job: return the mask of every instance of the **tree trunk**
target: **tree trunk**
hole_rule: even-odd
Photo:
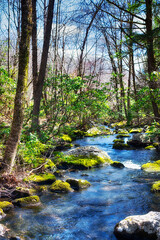
[[[98,6],[97,7],[88,26],[86,30],[85,36],[82,44],[80,57],[79,61],[78,72],[78,76],[82,76],[83,74],[82,75],[83,61],[83,55],[84,51],[88,36],[89,32],[90,29],[97,14],[98,13],[103,2],[103,0],[102,0]]]
[[[37,90],[38,74],[38,64],[37,60],[38,62],[37,51],[37,19],[36,8],[36,4],[37,0],[32,0],[32,19],[33,23],[32,32],[32,70],[33,86],[33,96],[34,102],[36,102],[37,96]]]
[[[158,88],[156,80],[151,76],[153,72],[154,71],[156,70],[156,66],[154,54],[153,44],[153,40],[152,23],[152,8],[153,0],[146,0],[146,25],[147,43],[147,59],[148,69],[149,79],[150,97],[153,109],[155,120],[160,121],[160,115],[157,103],[156,104],[156,99],[153,90],[155,90]]]
[[[114,79],[116,96],[116,106],[118,114],[120,110],[119,107],[119,100],[118,85],[118,78],[117,80],[118,74],[118,70],[116,66],[116,63],[113,57],[113,54],[111,50],[111,45],[107,37],[106,33],[102,30],[102,32],[104,36],[108,52],[108,53],[110,60],[112,68],[112,72],[114,73]],[[119,120],[121,118],[120,114],[119,116]]]
[[[5,169],[11,173],[13,169],[15,162],[15,158],[22,128],[23,122],[24,112],[25,100],[25,96],[27,88],[28,69],[29,57],[29,52],[30,40],[32,24],[31,21],[31,15],[32,11],[31,0],[21,0],[22,15],[21,32],[21,36],[19,54],[19,62],[18,79],[16,93],[14,107],[14,112],[11,130],[6,146],[4,157]]]
[[[42,91],[45,78],[46,69],[48,56],[49,47],[51,32],[52,26],[53,14],[54,4],[55,0],[50,0],[49,3],[47,17],[47,21],[46,25],[44,38],[43,49],[42,54],[40,68],[37,83],[36,83],[34,88],[33,89],[34,93],[33,94],[34,101],[33,112],[32,125],[32,129],[37,130],[38,130],[39,126],[39,120],[40,104],[42,96]]]

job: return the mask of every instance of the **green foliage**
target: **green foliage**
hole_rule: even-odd
[[[62,138],[63,140],[68,142],[72,142],[72,141],[71,137],[66,134],[64,134],[61,136],[61,140]]]
[[[97,81],[91,76],[87,76],[82,79],[81,77],[72,77],[68,75],[59,75],[56,77],[51,74],[46,81],[44,88],[45,97],[42,102],[42,106],[41,106],[45,113],[48,120],[47,125],[48,129],[52,132],[54,128],[58,130],[63,127],[65,123],[72,123],[86,124],[90,120],[99,118],[105,114],[108,107],[106,102],[107,98],[107,88],[105,84],[101,84]],[[90,83],[92,83],[92,87],[90,87]]]
[[[7,119],[11,119],[13,113],[14,103],[14,99],[16,88],[16,81],[9,77],[7,71],[2,67],[0,67],[0,109],[1,109],[0,113],[0,117],[6,118]]]
[[[25,163],[30,165],[35,168],[36,167],[37,167],[41,164],[45,162],[45,160],[42,156],[42,152],[43,153],[48,149],[48,145],[46,145],[40,142],[40,141],[36,135],[37,134],[33,134],[31,132],[28,138],[28,141],[21,143],[20,144],[18,151],[18,156],[22,158],[24,162]]]
[[[154,140],[156,136],[157,137],[160,138],[160,124],[158,122],[154,121],[151,125],[152,126],[149,126],[148,130],[146,132],[149,136],[150,138]]]

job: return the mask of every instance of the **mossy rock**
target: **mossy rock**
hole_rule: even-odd
[[[124,143],[124,139],[114,139],[113,142],[116,143]]]
[[[154,144],[153,142],[153,145],[156,149],[159,145],[159,142],[155,142]]]
[[[143,129],[144,128],[133,128],[135,129],[131,129],[130,132],[131,133],[142,133]]]
[[[91,185],[87,180],[77,179],[67,179],[66,182],[68,182],[74,190],[78,190],[85,189],[91,186]]]
[[[44,165],[44,169],[47,170],[52,170],[52,171],[56,169],[56,165],[53,163],[51,159],[46,159],[46,164]]]
[[[33,174],[28,177],[24,179],[24,181],[31,182],[32,182],[43,185],[47,184],[51,184],[56,181],[56,178],[53,174],[49,173],[46,173],[42,174],[38,174],[40,175]]]
[[[115,142],[113,145],[113,149],[126,150],[131,149],[131,148],[128,144],[119,142]]]
[[[12,199],[20,198],[25,197],[31,196],[31,195],[35,194],[35,189],[32,188],[28,189],[30,188],[20,187],[16,187],[16,188],[12,193]]]
[[[84,170],[82,169],[87,169],[95,167],[98,167],[104,164],[110,164],[114,161],[112,161],[107,153],[101,150],[96,147],[92,146],[86,146],[84,147],[80,147],[69,151],[58,159],[58,160],[60,163],[60,167],[67,169],[68,168],[77,169]]]
[[[38,193],[44,193],[48,192],[48,186],[44,185],[40,186],[37,186],[36,189]]]
[[[160,181],[157,181],[153,183],[151,190],[153,192],[160,192]]]
[[[131,135],[127,134],[119,134],[115,137],[118,138],[122,138],[129,137]]]
[[[121,135],[126,135],[127,134],[128,136],[129,132],[127,130],[121,129],[119,131],[118,129],[118,134]]]
[[[150,145],[144,148],[147,150],[152,150],[157,149],[152,145]]]
[[[114,161],[111,165],[112,167],[119,168],[121,169],[125,167],[122,163],[118,161]]]
[[[85,157],[81,156],[77,157],[73,155],[69,155],[71,156],[65,156],[65,158],[63,159],[61,159],[61,166],[63,166],[67,168],[72,168],[82,170],[89,169],[91,168],[100,166],[104,164],[111,164],[112,162],[112,160],[110,159],[105,159],[98,157]]]
[[[90,137],[100,135],[102,134],[101,130],[100,130],[96,127],[94,127],[90,129],[85,133],[85,136],[89,136]]]
[[[5,201],[1,201],[0,204],[0,210],[1,208],[4,212],[8,212],[14,208],[13,204],[11,202]]]
[[[126,123],[128,122],[124,121],[119,121],[121,122],[112,123],[111,126],[112,128],[117,127],[121,127],[121,128],[126,126]]]
[[[85,134],[85,136],[94,137],[92,136],[103,135],[109,135],[114,133],[109,129],[108,129],[103,126],[98,126],[100,127],[94,127],[88,130]]]
[[[61,193],[67,193],[72,191],[72,188],[71,188],[69,183],[68,182],[64,182],[60,180],[56,180],[50,187],[50,189],[52,192]]]
[[[141,168],[143,170],[147,172],[160,172],[160,160],[159,160],[157,161],[156,161],[152,163],[149,163],[151,162],[142,165]]]
[[[31,196],[17,199],[13,201],[13,204],[20,207],[35,207],[40,206],[41,203],[39,198],[36,194],[35,196]]]

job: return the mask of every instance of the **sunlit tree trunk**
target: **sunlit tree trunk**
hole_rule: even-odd
[[[32,23],[31,19],[32,9],[31,0],[21,0],[22,17],[21,30],[21,36],[19,52],[19,62],[18,79],[16,93],[14,105],[14,112],[11,130],[6,146],[4,157],[5,169],[10,173],[11,173],[15,164],[15,158],[22,128],[24,115],[25,99],[26,92],[27,88],[28,70],[29,56],[29,50],[31,33]]]

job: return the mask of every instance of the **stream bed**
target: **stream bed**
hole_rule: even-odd
[[[12,215],[7,215],[7,217],[3,222],[8,228],[13,230],[16,234],[16,236],[23,236],[25,240],[35,239],[40,240],[117,240],[113,233],[114,227],[117,222],[130,215],[144,214],[152,210],[155,211],[160,211],[160,193],[152,194],[150,191],[151,185],[153,181],[160,178],[160,176],[153,174],[147,174],[141,170],[141,165],[149,161],[160,159],[160,153],[158,153],[154,150],[146,150],[142,149],[132,150],[118,150],[112,149],[112,143],[115,138],[115,135],[108,136],[88,137],[75,141],[75,143],[84,146],[93,145],[107,152],[112,160],[121,162],[125,165],[125,169],[119,169],[108,166],[83,171],[66,173],[66,175],[64,179],[69,177],[74,178],[86,179],[91,183],[91,187],[85,190],[77,192],[72,192],[68,194],[46,194],[41,196],[42,208],[38,210],[32,209],[24,209],[16,208]]]

